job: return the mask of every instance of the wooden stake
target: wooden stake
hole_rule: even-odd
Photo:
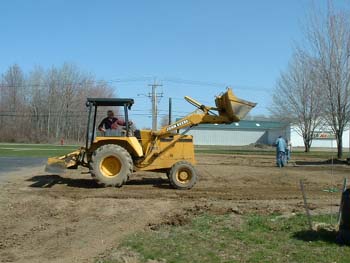
[[[338,216],[337,221],[338,225],[340,224],[341,218],[341,214],[343,203],[343,194],[346,190],[347,186],[347,178],[344,178],[342,191],[341,192],[341,200],[339,208]]]
[[[306,194],[304,188],[303,180],[301,178],[300,181],[300,187],[302,194],[304,203],[304,207],[306,212],[306,215],[307,217],[310,230],[312,230],[312,223],[310,214],[308,206]]]

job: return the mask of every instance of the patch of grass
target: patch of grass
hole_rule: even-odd
[[[216,148],[208,149],[200,149],[196,148],[194,153],[203,154],[222,154],[243,155],[262,155],[275,156],[277,151],[273,150],[251,149],[219,149],[221,148],[215,149]],[[332,155],[332,153],[328,151],[314,151],[306,153],[301,151],[293,151],[292,153],[292,157],[302,157],[317,158],[321,158],[330,159]],[[333,154],[333,155],[335,159],[336,154]]]
[[[41,144],[27,144],[5,143],[0,143],[0,157],[48,157],[62,155],[74,151],[80,147],[77,145],[67,145],[59,146],[61,145]],[[245,147],[217,147],[196,147],[195,152],[198,154],[221,154],[244,155],[264,155],[275,156],[275,150],[270,147],[266,149],[245,149]],[[314,151],[307,153],[300,151],[293,151],[292,158],[296,157],[300,157],[321,158],[330,159],[332,154],[328,151]]]
[[[47,157],[58,156],[66,154],[71,152],[79,148],[78,146],[70,145],[63,145],[63,146],[43,144],[10,144],[0,143],[0,157]]]
[[[134,251],[139,257],[141,263],[150,260],[165,260],[165,262],[248,262],[252,263],[271,262],[349,262],[350,252],[350,247],[341,247],[334,243],[336,235],[334,231],[323,230],[317,231],[306,231],[307,225],[305,216],[299,215],[288,218],[273,216],[252,215],[243,217],[239,224],[236,216],[228,215],[210,215],[206,214],[194,218],[189,224],[181,226],[163,226],[155,231],[150,230],[132,235],[122,243],[118,250],[127,249]],[[313,221],[330,223],[330,215],[314,216]],[[119,262],[111,258],[97,262]]]

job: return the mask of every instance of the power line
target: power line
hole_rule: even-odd
[[[70,113],[69,115],[53,114],[22,114],[18,113],[14,114],[4,114],[0,113],[0,117],[13,117],[26,118],[30,117],[34,118],[41,117],[54,117],[73,118],[81,118],[82,115],[80,114],[72,114]],[[132,116],[145,116],[152,117],[152,114],[150,113],[136,113],[134,114],[129,114]],[[161,113],[163,114],[158,114],[158,116],[168,116],[168,114],[166,113]],[[121,117],[125,116],[124,115],[118,114],[114,116]],[[184,116],[182,115],[176,114],[173,116]]]
[[[228,84],[226,83],[210,82],[194,80],[189,80],[178,78],[162,78],[161,80],[165,82],[169,82],[183,84],[193,85],[208,86],[218,87],[219,86],[228,86]]]
[[[77,82],[66,82],[59,80],[52,80],[51,82],[43,81],[38,81],[46,83],[34,84],[27,84],[15,85],[1,84],[0,82],[0,87],[16,88],[35,87],[46,87],[55,85],[58,86],[75,86],[102,85],[116,83],[144,82],[151,80],[154,77],[142,77],[119,78],[107,80],[85,80]],[[222,87],[227,87],[232,85],[225,83],[215,82],[211,82],[196,80],[191,80],[179,78],[171,78],[168,77],[159,79],[163,82],[168,82],[172,83],[183,84],[193,86],[201,86]],[[250,85],[243,85],[237,84],[232,86],[236,89],[246,90],[261,91],[266,91],[266,88]]]
[[[255,91],[266,91],[266,88],[250,85],[245,85],[237,84],[233,85],[226,83],[215,82],[211,82],[196,80],[192,80],[177,78],[162,78],[161,80],[164,82],[169,82],[194,86],[202,86],[221,87],[234,87],[234,89],[247,90],[247,89]]]
[[[0,82],[0,89],[1,87],[8,88],[19,88],[34,87],[38,87],[59,86],[79,86],[98,85],[102,85],[114,83],[118,83],[139,82],[143,82],[148,81],[152,78],[150,77],[136,77],[132,78],[122,78],[107,80],[87,80],[76,82],[66,82],[59,80],[52,80],[48,82],[46,81],[38,81],[40,82],[44,82],[46,83],[36,84],[27,84],[15,85],[1,84]]]

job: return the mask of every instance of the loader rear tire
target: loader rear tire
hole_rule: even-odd
[[[185,161],[181,161],[174,164],[169,172],[169,176],[168,176],[170,183],[174,188],[182,190],[190,189],[196,184],[197,180],[197,173],[194,167],[189,163]]]
[[[123,147],[117,145],[110,144],[99,147],[92,155],[92,160],[90,164],[91,172],[90,170],[92,176],[97,183],[104,186],[110,186],[121,187],[125,183],[126,183],[133,171],[133,163],[132,159],[130,155]]]

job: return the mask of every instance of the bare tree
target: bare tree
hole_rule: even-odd
[[[1,104],[1,108],[4,113],[2,117],[2,122],[3,136],[7,137],[9,140],[14,141],[16,137],[20,137],[20,134],[22,130],[26,129],[27,125],[26,121],[22,115],[20,119],[16,119],[16,115],[17,115],[26,110],[26,100],[25,83],[25,79],[24,74],[19,65],[15,64],[10,66],[6,72],[2,76],[1,81],[2,91]],[[9,127],[12,127],[12,131],[9,130]]]
[[[85,129],[87,121],[85,117],[86,110],[85,103],[87,97],[113,97],[114,91],[106,82],[98,81],[90,74],[81,71],[78,67],[69,64],[65,64],[61,67],[53,67],[48,70],[37,67],[29,73],[27,78],[18,65],[11,66],[0,78],[0,138],[5,141],[23,141],[38,142],[57,141],[62,138],[66,140],[78,142],[82,140],[85,136]]]
[[[44,132],[45,126],[44,118],[42,118],[42,112],[46,105],[45,101],[47,97],[46,90],[44,84],[45,77],[45,73],[43,69],[38,67],[31,72],[30,72],[28,80],[27,80],[29,100],[28,99],[30,117],[31,121],[31,134],[29,135],[31,140],[38,141],[43,137],[46,137]]]
[[[345,127],[349,124],[350,118],[350,17],[348,12],[342,11],[335,11],[331,2],[329,2],[327,12],[323,17],[317,13],[312,16],[307,26],[307,39],[310,46],[309,56],[314,58],[314,67],[317,68],[319,80],[323,91],[324,103],[324,115],[325,119],[335,134],[337,142],[338,158],[342,158],[342,154],[343,142],[342,138]]]
[[[310,60],[298,51],[296,51],[292,59],[286,72],[281,73],[281,74],[274,92],[272,106],[270,110],[274,116],[280,119],[294,124],[297,128],[297,132],[302,136],[305,148],[305,152],[309,152],[314,135],[315,129],[322,123],[322,111],[321,113],[322,105],[320,98],[321,90],[317,82],[316,74],[315,73]]]
[[[15,64],[11,66],[3,76],[3,85],[5,85],[7,90],[8,102],[9,106],[9,110],[16,112],[21,106],[24,102],[24,97],[25,95],[23,91],[24,91],[24,75],[19,65]]]

